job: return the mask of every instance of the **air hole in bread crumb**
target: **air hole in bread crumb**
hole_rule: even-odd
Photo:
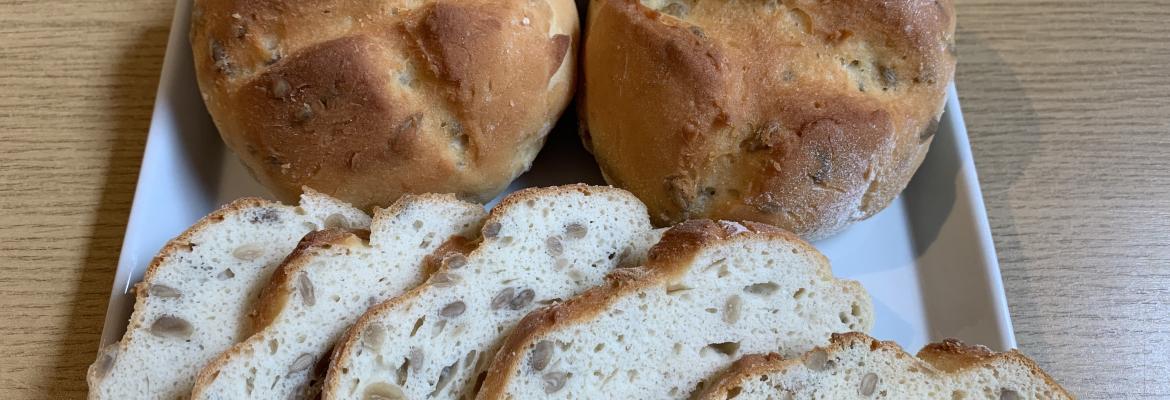
[[[487,371],[485,370],[480,372],[477,376],[475,381],[473,393],[478,393],[480,390],[483,384],[486,379],[486,375]]]
[[[692,288],[680,283],[669,285],[666,288],[666,295],[676,295],[694,289]]]
[[[715,343],[709,344],[700,350],[700,355],[704,356],[708,354],[720,354],[729,357],[734,357],[740,348],[740,344],[737,342],[723,342],[721,343]]]
[[[726,258],[722,258],[722,259],[717,260],[712,263],[708,266],[703,269],[702,272],[705,273],[724,264],[726,262]]]
[[[779,285],[773,282],[766,282],[762,283],[758,283],[750,285],[744,287],[743,290],[748,293],[761,296],[770,296],[776,293],[779,289]]]
[[[800,288],[794,293],[793,298],[796,299],[801,299],[806,293],[806,289],[804,288]]]
[[[425,321],[425,316],[421,317],[419,317],[415,322],[413,327],[410,333],[410,337],[414,337]]]
[[[404,358],[403,362],[399,366],[396,371],[396,375],[397,383],[401,386],[405,384],[409,377],[409,373],[411,364],[411,360],[408,358]]]
[[[594,348],[593,350],[595,353],[603,351],[605,347],[605,344],[603,343],[598,343]]]

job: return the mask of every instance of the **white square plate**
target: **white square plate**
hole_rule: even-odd
[[[898,342],[911,353],[930,342],[952,337],[1002,350],[1016,348],[997,262],[957,96],[952,85],[948,92],[946,110],[927,158],[905,192],[888,209],[834,237],[814,244],[831,259],[835,275],[860,280],[872,295],[877,316],[873,336]],[[102,338],[103,346],[122,337],[134,299],[129,289],[140,280],[147,265],[164,243],[218,206],[243,195],[267,195],[223,145],[205,109],[196,86],[187,32],[190,0],[178,0],[139,180],[113,287]],[[604,184],[591,157],[584,151],[571,126],[557,127],[531,170],[508,189],[582,182]]]

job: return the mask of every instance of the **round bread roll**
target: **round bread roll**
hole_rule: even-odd
[[[389,205],[402,194],[421,192],[453,193],[464,199],[484,202],[496,195],[529,166],[573,94],[575,68],[574,51],[578,28],[577,10],[572,0],[395,0],[374,2],[351,0],[195,0],[190,37],[200,91],[223,139],[259,181],[281,198],[296,198],[304,185],[364,208]]]
[[[783,227],[811,240],[826,237],[885,208],[904,188],[923,159],[936,130],[954,68],[954,7],[951,0],[767,0],[736,2],[716,0],[592,0],[583,56],[582,138],[610,183],[630,190],[645,202],[658,225],[699,218],[759,221]]]

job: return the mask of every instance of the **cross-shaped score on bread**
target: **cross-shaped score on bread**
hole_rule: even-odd
[[[190,40],[200,91],[223,139],[260,182],[278,196],[293,197],[304,185],[329,193],[362,209],[387,205],[406,193],[458,193],[460,198],[484,202],[492,199],[528,168],[569,101],[575,86],[579,16],[571,0],[436,0],[338,1],[328,0],[268,2],[233,0],[194,0]]]

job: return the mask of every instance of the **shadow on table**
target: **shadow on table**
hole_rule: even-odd
[[[990,287],[992,283],[978,266],[980,254],[970,254],[960,251],[970,247],[948,242],[935,243],[942,231],[952,240],[975,240],[977,234],[971,226],[946,225],[948,217],[954,212],[967,213],[971,206],[964,201],[957,211],[953,209],[959,196],[953,183],[961,168],[956,157],[934,157],[928,156],[915,178],[942,184],[931,187],[913,184],[904,194],[914,227],[914,244],[918,258],[934,260],[923,263],[938,267],[919,271],[919,282],[925,298],[941,299],[923,304],[928,321],[943,321],[942,326],[965,327],[957,331],[930,331],[933,340],[949,337],[971,340],[996,347],[998,337],[994,319],[984,313],[995,306],[981,292],[964,294],[959,292]],[[995,87],[1007,90],[995,93],[996,102],[982,101],[981,105],[991,104],[990,108],[964,110],[974,160],[981,179],[981,186],[996,248],[1001,251],[1016,248],[1019,244],[1008,198],[999,194],[1009,189],[1038,151],[1035,114],[1024,90],[1011,67],[975,33],[965,32],[960,28],[958,90],[960,97],[965,97],[963,88],[989,85],[988,79],[995,79]],[[999,118],[1003,115],[1024,115],[1012,132],[981,132],[979,119]],[[931,154],[937,156],[960,146],[952,135],[939,135],[932,145]],[[1002,141],[1013,147],[1013,151],[991,155],[981,152],[980,144],[989,144]],[[1008,280],[1013,263],[1000,257],[1004,280]],[[1018,159],[1004,160],[1002,154],[1015,155]],[[1012,298],[1008,296],[1009,311]],[[981,93],[972,88],[971,93]]]
[[[54,359],[51,373],[37,386],[46,389],[40,394],[47,399],[84,398],[87,391],[85,375],[98,350],[104,319],[136,184],[159,76],[168,37],[169,20],[164,25],[145,28],[139,38],[124,49],[115,73],[118,80],[109,88],[107,113],[115,116],[107,173],[93,223],[77,287],[73,290],[68,323]]]

